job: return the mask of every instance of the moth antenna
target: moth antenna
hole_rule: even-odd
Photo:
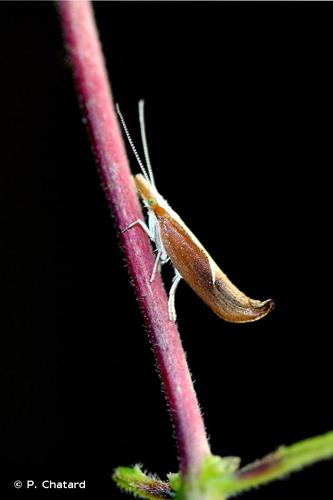
[[[151,181],[146,169],[144,166],[136,149],[133,142],[126,125],[125,121],[121,112],[118,104],[116,104],[116,109],[121,122],[121,123],[129,144],[140,167],[143,174],[147,181],[151,183]]]
[[[144,100],[140,100],[138,105],[139,109],[139,117],[140,127],[141,137],[143,148],[145,160],[151,184],[155,187],[155,181],[151,164],[150,159],[147,141],[145,124],[144,109]]]

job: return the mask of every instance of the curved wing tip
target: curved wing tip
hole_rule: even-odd
[[[270,298],[271,299],[268,299],[264,301],[263,301],[262,305],[266,305],[269,310],[270,311],[274,309],[275,309],[276,305],[274,300]]]
[[[275,309],[276,305],[274,300],[271,298],[261,302],[257,307],[260,312],[259,316],[258,314],[258,319],[265,316]]]
[[[269,314],[275,307],[275,303],[273,299],[268,299],[264,301],[250,299],[247,307],[243,308],[237,312],[234,311],[227,314],[221,314],[221,310],[217,312],[217,315],[223,319],[228,322],[237,323],[248,323],[257,321],[263,318]]]

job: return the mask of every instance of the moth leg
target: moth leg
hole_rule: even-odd
[[[175,299],[175,293],[178,285],[182,277],[179,272],[175,269],[175,273],[172,284],[169,294],[168,306],[169,318],[170,320],[175,322],[176,320]]]
[[[122,232],[123,233],[127,232],[130,229],[136,225],[139,225],[144,231],[148,236],[151,239],[153,239],[153,237],[151,232],[149,228],[141,219],[137,219],[126,227]]]
[[[160,263],[160,260],[162,252],[160,251],[158,251],[155,261],[151,277],[150,279],[150,283],[152,283],[154,281],[156,274],[156,272]]]

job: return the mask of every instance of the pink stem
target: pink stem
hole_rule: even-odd
[[[188,368],[184,352],[176,325],[168,319],[167,296],[159,274],[152,284],[149,280],[154,262],[154,258],[149,240],[140,227],[136,227],[123,234],[120,232],[136,219],[143,218],[132,177],[129,168],[125,150],[113,103],[101,47],[99,41],[91,4],[88,0],[80,1],[60,1],[58,3],[67,49],[71,59],[76,86],[87,121],[92,145],[105,189],[106,195],[114,216],[137,295],[145,320],[171,411],[176,433],[181,469],[184,474],[195,474],[200,470],[203,460],[210,452],[204,425]]]

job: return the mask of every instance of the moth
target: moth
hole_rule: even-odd
[[[154,281],[158,268],[171,260],[174,270],[174,276],[169,294],[168,307],[170,320],[176,321],[175,294],[178,285],[182,278],[212,310],[220,317],[229,322],[242,323],[255,321],[267,315],[274,307],[274,301],[270,299],[262,301],[251,299],[237,288],[219,267],[197,238],[185,224],[179,216],[159,193],[156,187],[147,144],[144,114],[144,101],[140,100],[139,105],[139,117],[141,138],[146,166],[142,162],[132,140],[123,117],[117,105],[117,110],[120,120],[128,141],[142,172],[134,177],[135,183],[139,194],[148,213],[148,224],[139,219],[132,222],[123,232],[127,231],[135,226],[140,226],[154,243],[156,250],[156,256],[150,281]]]

